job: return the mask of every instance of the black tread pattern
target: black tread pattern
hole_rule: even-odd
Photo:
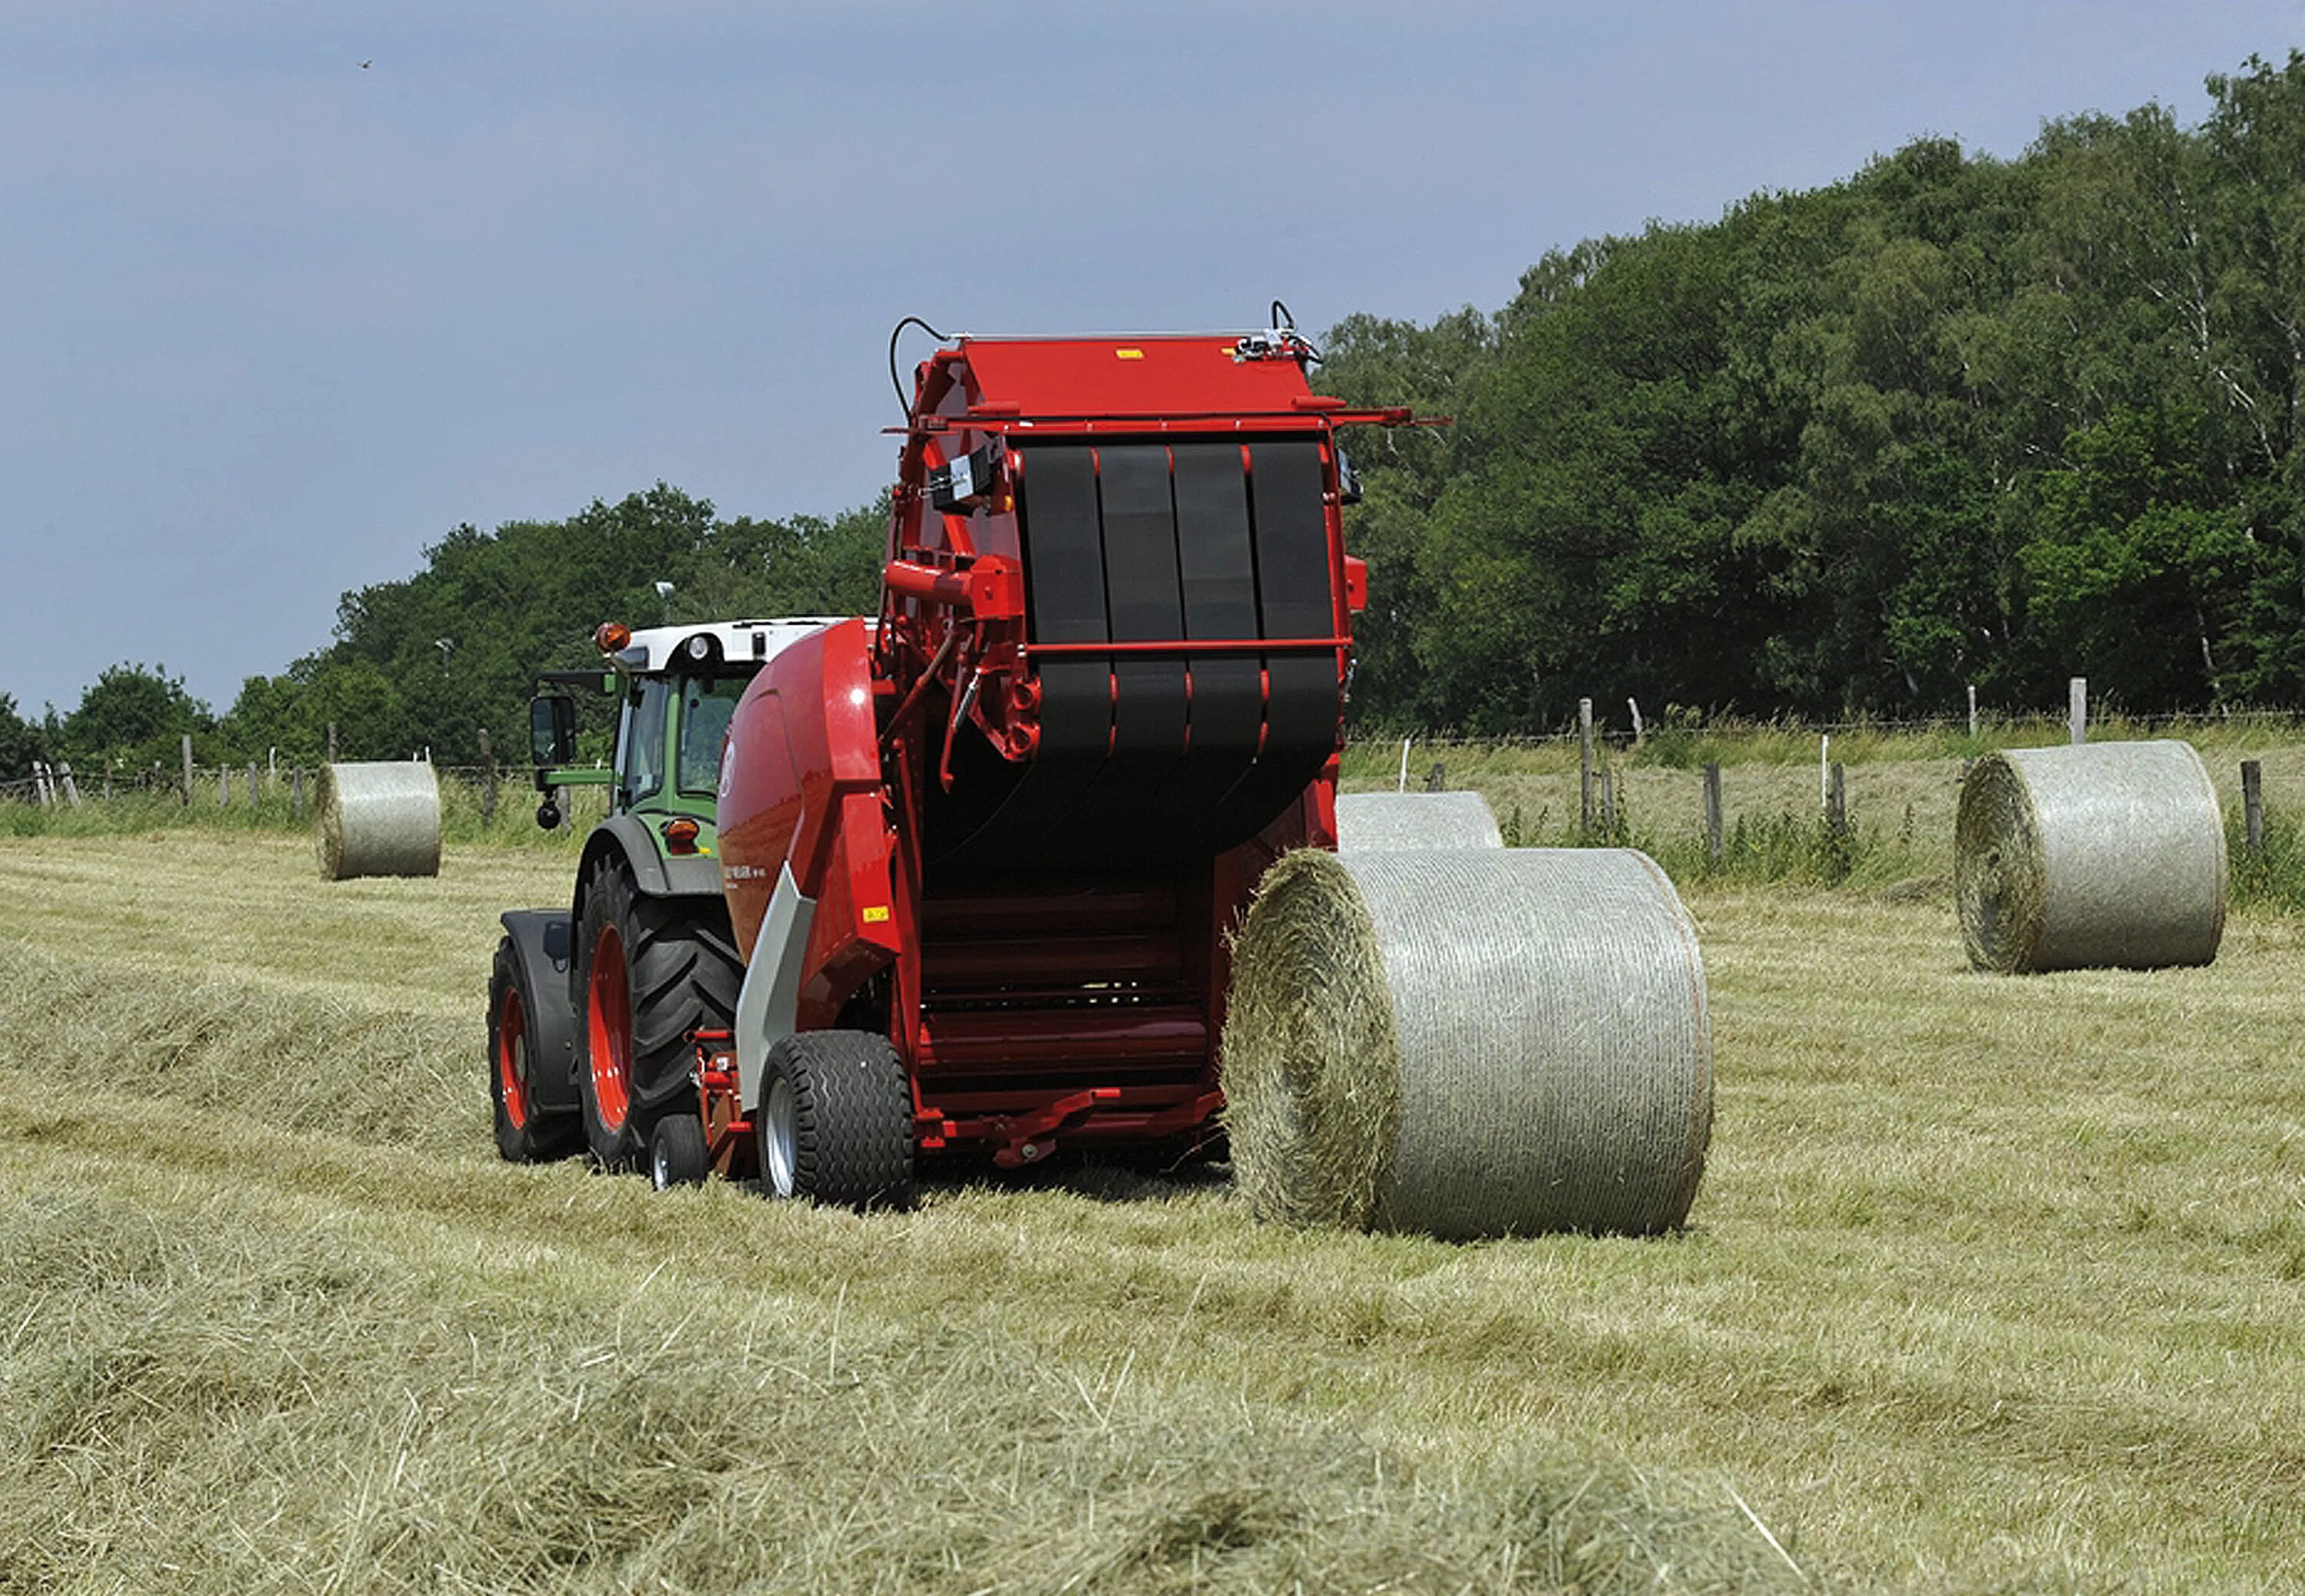
[[[598,866],[586,893],[576,947],[577,1071],[586,1137],[597,1159],[617,1169],[641,1164],[656,1122],[669,1112],[693,1110],[691,1033],[697,1029],[730,1028],[744,975],[723,901],[710,899],[648,896],[638,892],[622,864],[611,861]],[[628,1087],[632,1102],[624,1128],[615,1132],[601,1124],[593,1104],[584,1001],[593,950],[602,926],[617,923],[625,946],[634,1035]]]
[[[906,1206],[914,1194],[913,1105],[910,1085],[901,1061],[889,1039],[871,1032],[833,1030],[795,1034],[778,1043],[769,1054],[768,1071],[788,1079],[795,1099],[795,1193],[826,1205],[866,1208]]]
[[[546,1162],[565,1156],[574,1150],[582,1130],[577,1116],[566,1113],[549,1114],[539,1112],[532,1098],[526,1125],[515,1128],[506,1114],[498,1067],[502,1005],[506,993],[518,990],[524,1014],[538,1014],[538,994],[528,990],[523,979],[523,970],[512,936],[501,937],[494,960],[489,985],[485,1063],[499,1154],[505,1160],[519,1163]]]

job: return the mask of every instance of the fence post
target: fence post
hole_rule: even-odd
[[[102,797],[106,805],[111,803],[114,798],[114,776],[111,764],[108,760],[103,773]]]
[[[252,760],[246,768],[249,804],[252,813],[258,809],[259,802],[258,766]]]
[[[1404,738],[1401,751],[1396,789],[1397,793],[1405,793],[1409,755],[1413,738]]]
[[[219,783],[218,788],[220,809],[228,807],[231,784],[231,774],[230,766],[219,763]]]
[[[1977,688],[1974,684],[1969,684],[1967,688],[1968,712],[1968,734],[1972,742],[1978,735],[1978,722]]]
[[[479,730],[479,747],[482,762],[482,815],[484,829],[492,826],[498,803],[498,768],[489,731],[484,728]]]
[[[2252,759],[2241,762],[2241,773],[2244,814],[2246,850],[2252,858],[2262,858],[2265,850],[2264,821],[2261,789],[2261,763]]]
[[[1721,765],[1716,762],[1709,762],[1704,767],[1703,801],[1708,857],[1712,864],[1717,866],[1721,863],[1723,849],[1723,821]]]
[[[304,773],[302,766],[296,766],[292,772],[292,814],[294,820],[301,823],[304,815]]]
[[[2069,682],[2069,713],[2071,743],[2077,746],[2085,743],[2087,739],[2088,698],[2087,678],[2074,677]]]
[[[1617,810],[1613,769],[1604,767],[1598,772],[1603,835],[1612,841],[1615,840]]]
[[[338,748],[337,724],[333,721],[327,722],[327,762],[333,764],[338,762]]]
[[[77,808],[81,804],[81,799],[69,762],[64,762],[59,767],[59,779],[64,800],[70,807]]]
[[[1828,829],[1837,841],[1845,841],[1849,831],[1846,807],[1844,766],[1839,761],[1830,764],[1825,807],[1825,815]]]
[[[1580,741],[1580,828],[1587,833],[1592,830],[1595,810],[1595,786],[1594,728],[1591,698],[1584,697],[1579,700],[1578,716]]]
[[[1637,748],[1644,740],[1645,730],[1643,721],[1637,699],[1628,696],[1628,704],[1633,730],[1633,746]]]
[[[34,759],[31,765],[31,773],[37,798],[42,807],[52,807],[53,800],[45,762]]]
[[[194,775],[191,739],[189,734],[183,734],[181,742],[182,767],[181,803],[189,807]]]

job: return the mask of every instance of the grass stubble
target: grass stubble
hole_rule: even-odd
[[[495,1161],[479,1074],[480,999],[498,909],[554,900],[566,879],[552,856],[457,848],[438,880],[315,883],[302,841],[210,832],[0,843],[10,928],[1,943],[0,1590],[1653,1591],[2282,1592],[2305,1577],[2305,1092],[2292,1040],[2301,926],[2284,916],[2239,914],[2210,969],[1999,978],[1967,969],[1945,897],[1694,885],[1713,997],[1720,1098],[1710,1167],[1687,1234],[1658,1242],[1555,1237],[1472,1246],[1258,1225],[1227,1185],[1083,1171],[1036,1184],[938,1188],[916,1212],[865,1217],[769,1204],[728,1186],[659,1198],[638,1182]]]

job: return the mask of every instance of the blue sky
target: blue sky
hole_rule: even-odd
[[[12,624],[0,693],[68,710],[106,663],[160,661],[221,711],[242,680],[327,644],[340,592],[419,569],[422,549],[456,524],[556,517],[665,479],[738,514],[829,513],[872,497],[893,466],[885,337],[900,315],[982,331],[1228,327],[1255,322],[1276,294],[1314,329],[1357,311],[1424,320],[1467,303],[1494,310],[1545,249],[1658,219],[1708,219],[1754,190],[1823,184],[1924,133],[2015,156],[2049,116],[2162,102],[2189,123],[2206,112],[2202,77],[2305,44],[2305,4],[1756,0],[1713,4],[1002,3],[557,4],[0,0],[0,582]]]

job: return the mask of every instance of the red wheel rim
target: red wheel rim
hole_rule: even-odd
[[[524,1129],[530,1118],[530,1103],[526,1080],[527,1067],[524,1011],[518,989],[507,987],[499,1004],[497,1032],[497,1074],[499,1097],[508,1123],[516,1131]]]
[[[619,932],[614,925],[602,927],[592,952],[587,1000],[588,1050],[595,1112],[603,1128],[615,1132],[624,1128],[629,1111],[631,1011],[627,975]]]

